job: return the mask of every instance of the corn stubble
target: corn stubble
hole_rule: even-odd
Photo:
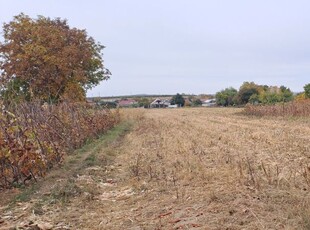
[[[306,99],[304,100],[294,101],[286,103],[278,103],[274,105],[250,105],[250,104],[245,107],[245,109],[244,113],[248,115],[261,116],[274,116],[295,117],[309,117],[310,115],[310,99]]]
[[[306,117],[293,119],[285,117],[269,117],[247,116],[242,113],[243,109],[227,108],[186,108],[182,109],[125,109],[120,111],[121,119],[134,124],[128,133],[95,153],[97,159],[104,159],[109,155],[109,164],[89,166],[80,170],[76,178],[71,178],[70,186],[64,188],[68,198],[65,205],[45,197],[48,202],[42,206],[43,214],[37,215],[27,212],[27,218],[35,222],[43,220],[57,227],[60,222],[72,229],[310,229],[310,205],[309,201],[310,181],[310,119]],[[27,211],[23,205],[31,205],[26,203],[19,206]],[[17,216],[22,212],[17,210]]]
[[[241,114],[241,109],[228,109],[222,108],[206,109],[173,109],[145,110],[143,119],[140,118],[134,131],[128,135],[121,161],[126,163],[127,171],[136,190],[140,197],[134,202],[143,203],[143,215],[136,219],[140,226],[169,229],[176,228],[184,229],[198,227],[205,229],[305,229],[310,228],[310,208],[309,204],[310,178],[310,119],[266,118],[248,117]],[[137,114],[141,114],[129,109],[126,113]]]

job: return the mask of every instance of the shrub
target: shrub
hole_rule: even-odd
[[[24,182],[32,177],[35,181],[38,176],[44,176],[48,169],[62,161],[64,155],[77,148],[82,146],[88,139],[94,138],[112,127],[119,122],[120,118],[118,111],[113,113],[109,110],[103,110],[95,109],[85,104],[76,104],[42,105],[39,103],[25,103],[9,109],[2,108],[0,112],[0,190],[11,187],[15,184],[26,183]]]

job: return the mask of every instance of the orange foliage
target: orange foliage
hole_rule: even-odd
[[[93,38],[88,36],[86,31],[69,27],[66,20],[46,18],[40,15],[37,19],[33,19],[26,15],[21,14],[14,17],[13,21],[4,24],[3,28],[4,42],[0,44],[0,55],[1,53],[0,67],[3,71],[0,75],[2,87],[7,89],[13,91],[10,87],[14,81],[18,86],[14,90],[13,94],[20,95],[22,92],[28,100],[34,98],[49,101],[57,101],[65,92],[66,96],[74,83],[74,89],[78,88],[78,97],[71,97],[74,101],[85,99],[85,90],[93,87],[109,77],[109,71],[104,68],[101,51],[105,47],[95,42]],[[70,91],[74,95],[76,91]]]
[[[11,187],[15,184],[23,183],[27,180],[31,178],[35,179],[39,176],[43,176],[49,168],[56,164],[61,162],[65,154],[71,150],[82,146],[87,139],[96,137],[118,123],[120,118],[118,112],[113,113],[108,110],[100,110],[92,108],[88,105],[80,104],[63,104],[51,106],[42,106],[38,103],[22,104],[10,112],[4,109],[0,113],[0,190]]]

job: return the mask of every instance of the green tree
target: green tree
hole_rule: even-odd
[[[304,87],[305,95],[306,98],[310,98],[310,83],[308,85],[307,83]]]
[[[281,86],[280,88],[276,86],[263,86],[257,85],[259,93],[258,98],[259,99],[258,102],[264,104],[274,104],[278,102],[287,102],[293,100],[293,94],[290,89],[284,86]],[[248,101],[251,102],[251,99]]]
[[[278,93],[274,92],[268,92],[266,93],[265,102],[267,104],[274,104],[281,101],[280,95]]]
[[[201,106],[202,105],[202,101],[198,98],[199,99],[193,99],[192,106]]]
[[[252,94],[251,97],[250,97],[248,102],[252,104],[258,104],[260,102],[259,95],[257,94]]]
[[[247,104],[249,101],[252,95],[257,94],[255,95],[259,95],[262,88],[254,83],[255,82],[244,82],[242,86],[240,88],[238,94],[238,100],[240,104]]]
[[[101,101],[97,103],[98,106],[111,109],[112,108],[117,108],[117,103],[115,102],[107,102]]]
[[[139,107],[141,107],[148,108],[150,105],[150,100],[148,98],[144,97],[142,98],[141,98],[137,100],[138,102]]]
[[[66,20],[58,18],[52,19],[40,16],[35,20],[24,14],[19,14],[10,22],[4,24],[3,29],[4,40],[0,45],[0,91],[3,97],[11,97],[6,99],[22,98],[26,100],[30,100],[36,98],[46,101],[56,102],[62,99],[75,100],[79,101],[85,99],[86,90],[98,85],[100,81],[108,79],[111,73],[103,66],[102,52],[104,46],[97,44],[93,38],[88,36],[86,31],[74,28],[70,28]]]
[[[281,85],[280,90],[279,100],[283,102],[287,102],[293,100],[293,92],[288,88],[284,86],[282,86]]]
[[[236,102],[236,97],[238,93],[238,91],[232,87],[228,88],[227,88],[221,91],[216,93],[215,98],[216,98],[216,102],[218,105],[225,106],[230,106],[235,104]]]
[[[181,94],[177,93],[171,100],[171,104],[174,105],[175,105],[175,104],[180,106],[183,107],[185,103],[185,100]]]

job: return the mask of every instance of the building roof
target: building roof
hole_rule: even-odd
[[[216,103],[216,99],[209,99],[201,102],[206,104],[210,103]]]
[[[157,98],[150,104],[153,105],[170,105],[170,100],[165,99],[161,99]]]
[[[120,100],[118,103],[119,106],[130,106],[137,103],[135,100],[131,99],[123,99],[125,100]]]

